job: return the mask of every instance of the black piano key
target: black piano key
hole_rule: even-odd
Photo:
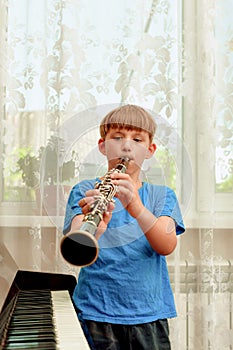
[[[37,320],[29,319],[23,320],[16,322],[11,322],[8,328],[8,331],[15,330],[21,330],[26,329],[31,330],[39,327],[45,329],[50,327],[53,328],[53,322],[52,318],[50,319],[41,319]]]
[[[42,314],[48,317],[51,317],[53,314],[52,309],[47,310],[43,309],[41,311],[37,310],[36,311],[32,310],[25,310],[14,312],[14,316],[19,319],[21,317],[23,318],[25,315],[30,317],[35,318],[41,315]]]
[[[9,333],[12,330],[24,330],[24,329],[29,331],[35,329],[33,328],[37,329],[39,327],[41,329],[46,329],[50,327],[53,328],[54,328],[52,323],[52,326],[50,322],[43,322],[43,319],[42,321],[34,322],[27,322],[27,324],[26,324],[23,322],[22,322],[15,324],[11,324],[8,328]]]
[[[16,322],[22,320],[29,319],[29,318],[34,320],[43,319],[52,319],[52,313],[36,314],[29,314],[23,313],[25,314],[13,315],[13,316],[12,320]]]
[[[46,340],[47,341],[55,341],[54,338],[54,334],[50,333],[46,334],[47,333],[40,333],[39,331],[34,334],[29,333],[26,335],[19,334],[17,335],[13,333],[7,342],[7,343],[12,344],[10,343],[20,342],[25,343],[28,341],[41,342]]]
[[[8,330],[8,336],[11,337],[12,335],[23,336],[30,334],[30,335],[34,335],[47,334],[53,334],[51,335],[55,336],[54,328],[50,327],[37,327],[29,329],[24,327],[24,328],[12,328]]]
[[[12,324],[8,327],[9,331],[11,329],[21,329],[21,328],[26,326],[28,329],[29,330],[40,327],[51,327],[51,321],[49,322],[46,320],[42,320],[29,322],[31,321],[29,319],[26,324],[24,321]]]
[[[42,343],[38,343],[32,342],[22,343],[6,344],[4,348],[2,349],[7,350],[13,350],[18,349],[16,350],[24,349],[24,350],[28,349],[33,350],[31,349],[46,350],[56,350],[56,344],[53,342],[48,342],[46,341]]]

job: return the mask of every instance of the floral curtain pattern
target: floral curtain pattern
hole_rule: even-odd
[[[37,2],[30,0],[0,0],[0,120],[1,124],[0,157],[1,184],[0,189],[0,239],[7,245],[19,264],[27,269],[59,271],[77,274],[77,270],[70,267],[60,258],[59,247],[65,206],[71,186],[83,177],[97,174],[103,164],[103,159],[97,156],[98,122],[107,111],[122,103],[135,103],[149,109],[159,120],[157,140],[158,150],[152,162],[145,164],[144,175],[147,179],[171,186],[175,189],[179,198],[188,232],[180,239],[177,251],[167,259],[178,310],[178,318],[171,321],[171,336],[174,349],[231,349],[233,341],[232,299],[233,283],[232,253],[229,248],[233,244],[232,231],[233,191],[232,162],[232,115],[233,29],[230,13],[233,4],[232,0],[179,1],[163,0],[112,1],[52,0]],[[22,253],[26,246],[28,257]]]

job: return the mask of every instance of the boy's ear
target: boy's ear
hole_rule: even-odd
[[[101,138],[98,140],[98,147],[100,152],[104,155],[106,155],[105,143],[105,139]]]
[[[151,143],[147,151],[147,154],[146,159],[150,159],[153,155],[155,152],[157,147],[155,143]]]

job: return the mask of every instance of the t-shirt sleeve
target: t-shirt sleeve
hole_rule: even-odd
[[[154,214],[158,217],[161,216],[167,216],[171,217],[175,221],[176,227],[176,231],[177,235],[182,234],[185,230],[185,228],[179,204],[175,192],[170,188],[165,186],[161,186],[158,190],[157,194],[156,194]]]

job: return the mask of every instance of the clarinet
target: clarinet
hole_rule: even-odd
[[[76,266],[83,267],[88,266],[94,263],[98,257],[99,249],[98,242],[95,236],[96,231],[101,221],[109,203],[113,202],[113,198],[117,191],[117,187],[111,181],[111,174],[114,172],[121,173],[125,173],[129,162],[129,158],[120,158],[120,162],[112,169],[106,173],[101,181],[95,184],[95,188],[99,190],[99,195],[95,197],[95,199],[90,208],[90,212],[85,215],[81,226],[79,230],[70,232],[62,238],[60,248],[63,258],[69,263]]]

